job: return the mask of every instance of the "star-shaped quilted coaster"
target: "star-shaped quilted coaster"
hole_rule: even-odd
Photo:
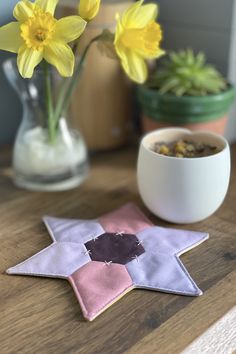
[[[153,225],[135,205],[127,204],[119,209],[103,216],[96,220],[82,220],[62,219],[45,216],[44,221],[53,241],[51,245],[25,261],[7,270],[8,274],[16,274],[66,278],[71,283],[82,309],[85,318],[91,321],[121,297],[134,288],[142,288],[183,295],[198,296],[203,294],[192,279],[179,258],[179,256],[208,239],[208,234],[204,233],[164,228]]]

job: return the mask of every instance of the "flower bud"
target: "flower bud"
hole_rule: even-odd
[[[82,18],[88,22],[92,20],[98,13],[100,6],[100,4],[101,0],[80,0],[79,5],[79,9],[78,7],[79,14]]]

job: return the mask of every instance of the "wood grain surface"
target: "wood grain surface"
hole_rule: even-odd
[[[68,218],[95,218],[130,201],[135,202],[155,224],[179,228],[180,226],[168,224],[151,215],[144,207],[138,194],[136,183],[136,167],[137,149],[131,148],[125,150],[102,154],[92,157],[91,175],[84,185],[74,191],[58,193],[34,193],[16,189],[11,183],[10,154],[8,150],[0,150],[0,243],[0,354],[34,353],[39,354],[111,354],[128,353],[147,354],[151,353],[170,354],[179,353],[198,336],[236,304],[236,146],[233,147],[232,175],[229,193],[222,207],[210,218],[200,223],[183,226],[189,229],[210,232],[210,239],[181,257],[192,276],[204,293],[203,297],[195,298],[166,294],[144,290],[133,290],[91,323],[86,322],[82,316],[79,305],[68,282],[64,280],[6,275],[5,270],[31,256],[52,242],[41,220],[44,214]]]

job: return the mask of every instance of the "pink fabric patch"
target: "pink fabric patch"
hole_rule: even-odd
[[[102,262],[91,261],[73,273],[69,278],[69,280],[75,292],[80,304],[85,318],[91,321],[115,301],[124,293],[133,287],[133,283],[129,274],[124,266],[119,264],[110,264],[108,265]]]
[[[148,227],[153,226],[152,222],[140,211],[136,205],[129,203],[117,210],[107,214],[99,218],[98,221],[106,231],[111,233],[122,232],[129,234],[129,233],[134,234],[143,230]]]

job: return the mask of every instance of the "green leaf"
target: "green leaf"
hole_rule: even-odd
[[[219,92],[227,87],[226,81],[218,71],[212,65],[206,64],[205,54],[201,51],[195,55],[191,48],[186,50],[181,50],[178,52],[170,52],[168,58],[164,63],[164,68],[158,71],[149,79],[148,83],[149,87],[155,87],[159,89],[161,93],[171,92],[178,96],[182,96],[183,94],[196,96]]]

